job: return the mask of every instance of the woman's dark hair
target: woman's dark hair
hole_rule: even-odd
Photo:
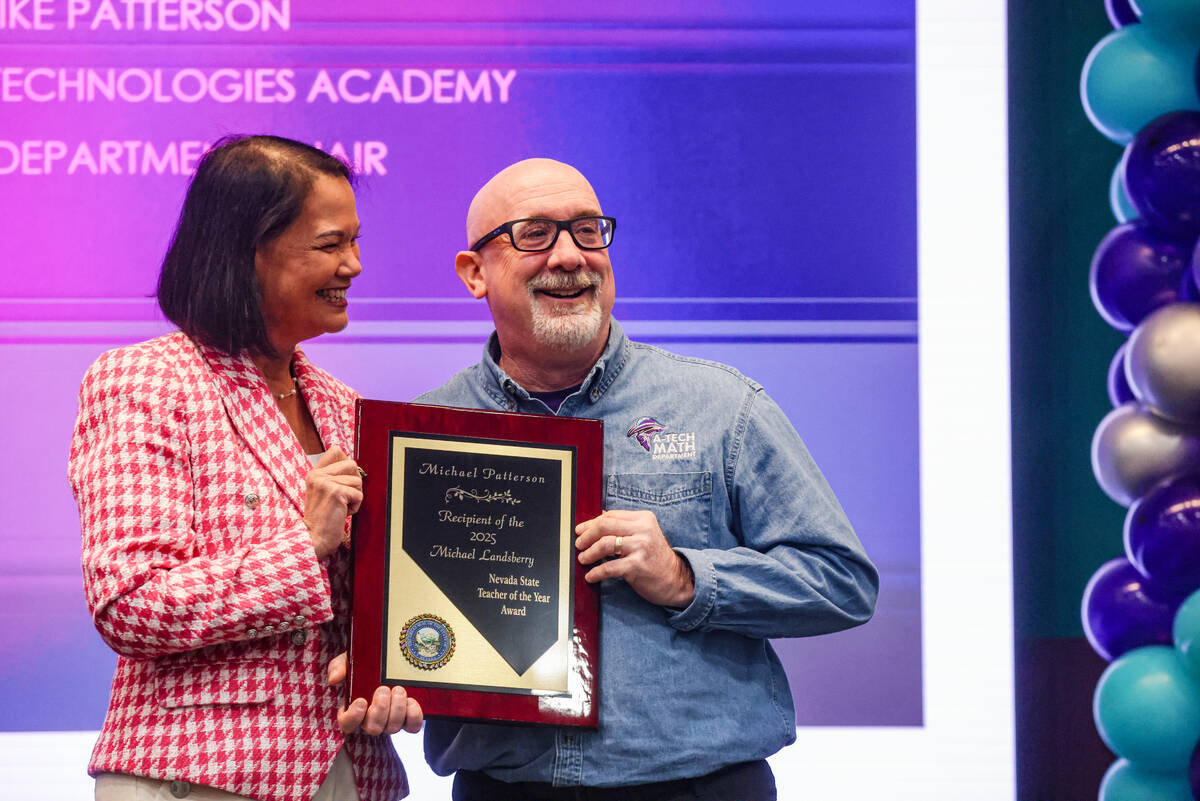
[[[352,172],[341,160],[301,142],[274,136],[235,136],[221,139],[201,158],[185,198],[173,239],[164,259],[157,286],[157,300],[165,316],[189,336],[231,355],[246,350],[277,356],[269,341],[255,269],[255,251],[278,236],[299,216],[313,183],[322,175],[352,179]]]

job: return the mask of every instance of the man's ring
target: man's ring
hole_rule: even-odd
[[[614,550],[614,554],[617,558],[622,556],[622,536],[616,536],[615,541]]]
[[[356,468],[358,473],[360,477],[360,479],[366,479],[367,475],[365,471],[364,470],[360,468]]]

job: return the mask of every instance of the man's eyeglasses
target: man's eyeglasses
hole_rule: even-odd
[[[578,249],[597,250],[606,248],[611,244],[616,224],[615,218],[602,216],[586,216],[563,221],[540,218],[527,218],[507,222],[483,236],[470,247],[471,251],[477,252],[494,239],[507,233],[514,248],[526,252],[536,252],[548,250],[554,246],[561,231],[567,230]]]

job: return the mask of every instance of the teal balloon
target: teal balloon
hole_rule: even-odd
[[[1131,5],[1139,17],[1141,23],[1163,38],[1200,43],[1200,5],[1194,0],[1132,0]]]
[[[1167,773],[1154,773],[1143,770],[1124,759],[1119,759],[1109,767],[1102,780],[1097,801],[1192,801],[1192,795],[1187,771]]]
[[[1080,88],[1084,108],[1093,125],[1108,138],[1122,145],[1128,144],[1144,125],[1159,116],[1170,111],[1200,109],[1200,99],[1197,95],[1194,70],[1200,44],[1170,41],[1156,36],[1143,25],[1133,24],[1107,34],[1092,50],[1084,63]]]
[[[1124,159],[1122,158],[1117,164],[1111,176],[1109,190],[1109,199],[1111,208],[1118,223],[1125,223],[1140,216],[1130,199],[1124,183]]]
[[[1097,727],[1102,738],[1117,755],[1128,760],[1142,770],[1153,772],[1176,772],[1186,774],[1192,753],[1200,739],[1200,684],[1192,677],[1175,648],[1159,645],[1141,647],[1128,652],[1112,662],[1102,675],[1094,694],[1093,711]]]
[[[1173,636],[1175,647],[1179,652],[1183,662],[1196,680],[1200,682],[1200,591],[1196,591],[1184,600],[1177,611],[1174,619]]]

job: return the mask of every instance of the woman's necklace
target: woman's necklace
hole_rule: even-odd
[[[290,391],[283,393],[276,393],[275,396],[278,400],[283,400],[289,397],[296,395],[298,391],[298,381],[294,376],[292,379],[293,387]]]

